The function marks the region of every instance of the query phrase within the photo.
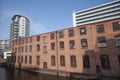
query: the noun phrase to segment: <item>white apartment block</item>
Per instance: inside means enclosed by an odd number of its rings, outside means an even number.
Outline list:
[[[101,22],[109,20],[113,20],[118,18],[119,20],[120,16],[120,0],[115,0],[115,1],[104,4],[94,7],[86,9],[81,11],[75,12],[73,14],[73,25],[74,27],[82,25],[91,24],[92,23]]]
[[[12,21],[10,33],[10,40],[14,40],[19,38],[22,37],[28,37],[29,36],[30,28],[30,21],[28,20],[29,19],[24,16],[18,15],[14,15],[12,19]]]

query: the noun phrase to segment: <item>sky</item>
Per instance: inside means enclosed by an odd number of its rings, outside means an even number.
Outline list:
[[[116,0],[0,0],[0,40],[9,39],[10,35],[10,26],[12,22],[11,18],[16,14],[22,15],[26,17],[30,20],[30,36],[39,34],[53,31],[63,29],[68,28],[73,26],[73,22],[72,16],[73,12],[79,11],[93,7],[109,2],[114,1]]]

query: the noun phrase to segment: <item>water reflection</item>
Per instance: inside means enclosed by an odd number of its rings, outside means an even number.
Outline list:
[[[10,69],[2,68],[0,66],[0,80],[57,80],[57,76],[43,74],[30,72],[24,71],[19,71],[14,69]],[[59,80],[65,80],[67,79],[63,77],[59,77]]]

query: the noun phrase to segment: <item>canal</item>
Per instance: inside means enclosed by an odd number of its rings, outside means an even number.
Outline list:
[[[25,71],[21,70],[23,71],[20,71],[16,69],[12,69],[8,68],[0,67],[0,80],[58,80],[56,79],[61,80],[66,80],[66,78],[64,77],[60,77],[60,75],[57,79],[57,76],[44,74],[37,73]]]

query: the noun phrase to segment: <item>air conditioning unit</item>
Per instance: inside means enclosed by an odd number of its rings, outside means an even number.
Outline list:
[[[98,47],[107,47],[107,44],[105,43],[100,43],[99,42]]]

